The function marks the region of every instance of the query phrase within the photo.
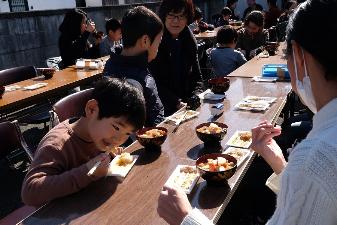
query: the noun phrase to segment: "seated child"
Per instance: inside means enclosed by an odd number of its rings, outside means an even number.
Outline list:
[[[106,33],[107,35],[105,36],[100,44],[100,55],[101,57],[109,55],[112,53],[118,52],[118,54],[121,50],[121,46],[120,43],[122,36],[121,27],[121,23],[116,19],[112,19],[107,20],[105,25],[106,29]]]
[[[112,54],[106,64],[103,72],[105,76],[110,76],[120,78],[132,79],[138,82],[142,86],[144,96],[146,100],[146,126],[153,126],[163,121],[164,117],[164,107],[158,95],[157,87],[155,81],[148,68],[148,63],[153,60],[156,56],[163,32],[163,25],[160,19],[155,13],[143,6],[139,6],[134,8],[126,13],[122,19],[123,49],[120,54]]]
[[[214,26],[203,21],[202,22],[203,18],[202,12],[200,8],[196,7],[194,11],[194,21],[193,23],[189,25],[190,31],[191,29],[193,33],[205,32],[207,30],[214,30]]]
[[[216,76],[226,76],[233,71],[242,65],[247,61],[243,54],[235,49],[236,44],[238,36],[237,32],[232,26],[228,25],[221,28],[220,29],[217,34],[217,47],[212,49],[210,52],[210,61],[213,69]]]
[[[226,7],[224,7],[221,12],[221,16],[216,23],[216,27],[225,26],[225,25],[229,25],[229,20],[232,14],[232,12],[230,8]]]
[[[140,90],[125,80],[115,79],[104,79],[98,82],[93,91],[91,99],[86,104],[83,116],[76,120],[72,119],[64,121],[49,131],[41,141],[35,153],[34,159],[24,180],[22,190],[22,199],[25,204],[35,206],[40,206],[54,199],[62,197],[77,192],[85,187],[92,182],[106,176],[110,160],[109,153],[112,149],[124,143],[131,134],[143,126],[145,119],[145,100]],[[100,160],[101,163],[92,175],[88,175],[89,170]]]

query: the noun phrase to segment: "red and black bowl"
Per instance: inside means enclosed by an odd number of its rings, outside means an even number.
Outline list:
[[[46,78],[44,79],[51,79],[55,73],[56,71],[56,69],[52,68],[40,68],[36,69]]]
[[[216,186],[220,186],[228,184],[227,180],[232,177],[235,173],[237,169],[237,161],[234,157],[227,154],[217,153],[213,153],[209,154],[206,154],[198,158],[196,162],[196,166],[198,169],[200,176],[206,181],[208,185]],[[229,162],[233,162],[234,166],[231,168],[224,171],[214,171],[216,172],[206,170],[199,167],[201,166],[198,166],[202,163],[207,163],[208,158],[209,159],[213,159],[214,160],[218,158],[218,157],[222,157],[226,159]]]
[[[230,85],[230,80],[228,78],[224,77],[216,77],[218,78],[213,78],[208,80],[208,83],[211,88],[211,91],[215,94],[224,94],[229,89]]]
[[[198,125],[195,129],[198,138],[206,144],[212,144],[219,143],[224,137],[227,133],[228,126],[225,124],[217,122],[206,122],[208,123],[203,123]],[[198,129],[204,126],[210,126],[211,123],[213,123],[217,125],[221,128],[222,128],[222,131],[218,133],[211,133],[209,134],[198,131]]]
[[[136,137],[139,143],[143,146],[147,148],[150,147],[160,147],[165,141],[167,137],[168,130],[166,128],[162,127],[148,127],[138,130],[136,133]],[[140,137],[148,131],[153,129],[156,129],[164,131],[164,133],[162,136],[156,137],[150,138],[152,137]]]

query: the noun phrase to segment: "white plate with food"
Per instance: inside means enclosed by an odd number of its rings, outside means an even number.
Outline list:
[[[233,156],[237,161],[237,166],[239,167],[248,157],[252,152],[250,150],[246,149],[233,147],[230,147],[224,151],[224,154],[227,154]]]
[[[239,110],[256,111],[264,111],[269,108],[270,104],[268,102],[262,101],[250,102],[242,101],[240,102],[234,106],[235,108]]]
[[[23,87],[24,90],[33,90],[38,89],[44,87],[48,85],[48,83],[38,83],[28,86]]]
[[[236,131],[234,135],[231,137],[227,143],[228,146],[230,146],[242,148],[249,148],[252,142],[252,135],[251,131]]]
[[[131,155],[128,153],[122,153],[121,155],[117,155],[110,163],[107,176],[115,176],[125,178],[129,172],[132,168],[139,156],[137,155]]]
[[[277,98],[273,97],[267,97],[251,96],[246,96],[244,99],[244,101],[249,102],[266,102],[270,104],[275,102]]]
[[[177,166],[169,178],[166,183],[167,184],[172,186],[173,185],[181,187],[185,192],[186,194],[190,194],[192,191],[198,180],[200,176],[196,167],[195,166],[181,165],[177,165]]]
[[[176,125],[180,123],[193,118],[198,116],[199,114],[199,112],[191,110],[187,110],[186,112],[185,110],[176,113],[168,117],[167,118],[168,121],[171,121],[175,123]]]

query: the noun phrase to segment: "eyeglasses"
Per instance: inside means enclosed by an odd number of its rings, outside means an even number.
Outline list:
[[[167,15],[167,19],[170,20],[178,19],[176,20],[180,21],[185,20],[187,19],[185,14],[176,15],[168,13],[170,14]]]

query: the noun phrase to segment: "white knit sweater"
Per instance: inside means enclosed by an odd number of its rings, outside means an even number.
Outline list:
[[[308,134],[307,138],[294,148],[290,155],[288,164],[282,173],[281,184],[277,197],[277,206],[274,214],[266,225],[337,225],[337,98],[336,98],[323,107],[314,117],[312,131]],[[182,224],[185,225],[211,224],[210,221],[205,222],[205,216],[198,212],[195,208],[184,220]]]

